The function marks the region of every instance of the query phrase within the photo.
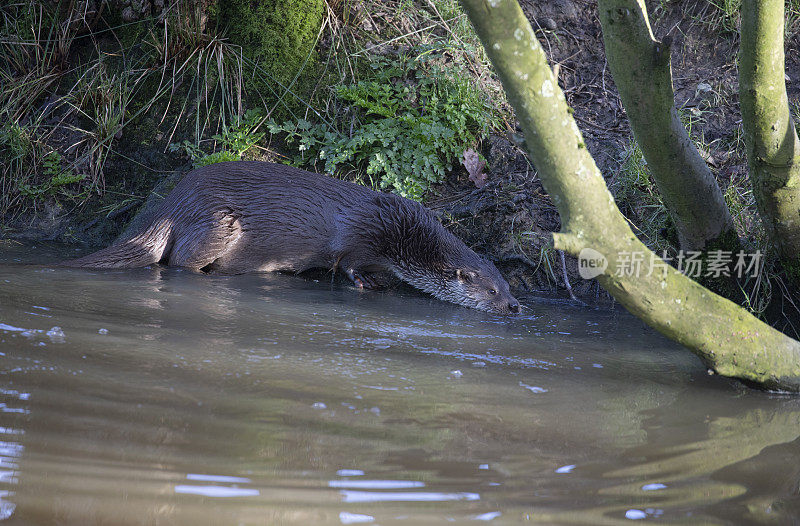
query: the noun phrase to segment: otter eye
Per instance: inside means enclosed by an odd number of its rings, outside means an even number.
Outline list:
[[[495,295],[499,292],[495,289],[490,289],[489,292],[491,295]]]

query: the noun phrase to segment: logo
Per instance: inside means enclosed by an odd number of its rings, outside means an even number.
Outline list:
[[[603,273],[608,268],[608,261],[603,254],[591,248],[583,248],[578,257],[578,269],[580,276],[584,279],[592,279]]]

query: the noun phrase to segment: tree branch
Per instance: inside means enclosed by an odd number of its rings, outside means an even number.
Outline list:
[[[771,237],[780,249],[785,264],[797,282],[800,277],[800,144],[789,109],[785,80],[785,65],[783,35],[784,29],[784,0],[743,0],[741,12],[741,34],[739,74],[741,113],[751,181],[759,211]]]
[[[636,139],[651,170],[652,176],[676,228],[681,248],[685,250],[704,250],[736,239],[733,221],[716,180],[689,136],[675,109],[670,62],[670,38],[660,43],[653,36],[643,0],[599,0],[598,5],[607,60]],[[724,246],[731,251],[737,246]]]

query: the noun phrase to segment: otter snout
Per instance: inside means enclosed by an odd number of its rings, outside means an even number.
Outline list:
[[[518,300],[509,294],[506,297],[499,301],[494,302],[493,309],[497,312],[505,314],[519,314],[521,311],[521,306]]]
[[[514,298],[508,295],[508,299],[504,299],[497,301],[486,303],[478,307],[480,309],[500,314],[519,314],[521,311],[521,304]]]
[[[522,309],[520,302],[508,291],[501,291],[489,297],[489,301],[485,302],[477,308],[500,314],[519,314]]]

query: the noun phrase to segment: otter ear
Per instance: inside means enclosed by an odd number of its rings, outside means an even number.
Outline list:
[[[464,269],[456,269],[456,278],[465,283],[472,283],[477,276],[475,272]]]

